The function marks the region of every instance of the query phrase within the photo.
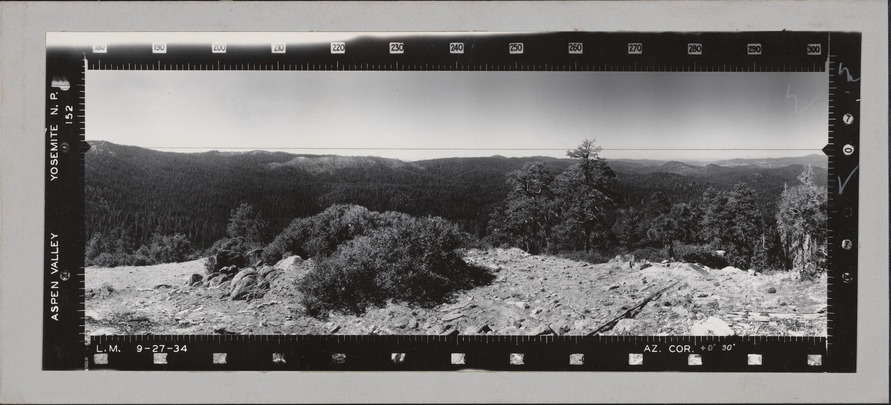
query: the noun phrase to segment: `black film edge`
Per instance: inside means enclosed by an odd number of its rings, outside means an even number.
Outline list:
[[[46,205],[44,291],[44,369],[209,370],[444,370],[467,369],[520,370],[798,372],[854,372],[856,368],[857,306],[857,234],[859,175],[860,34],[815,32],[695,33],[610,33],[558,32],[537,34],[362,36],[346,43],[341,54],[330,43],[282,43],[287,52],[275,53],[275,43],[225,45],[216,53],[218,44],[198,42],[166,43],[161,54],[153,43],[48,45],[46,87]],[[624,336],[563,336],[193,335],[115,335],[85,336],[85,154],[89,148],[84,136],[89,84],[84,82],[87,70],[271,70],[296,71],[381,70],[420,71],[713,72],[827,72],[829,97],[828,172],[828,283],[826,316],[828,336]],[[460,54],[442,51],[454,43],[463,43]],[[403,52],[388,47],[402,43]]]

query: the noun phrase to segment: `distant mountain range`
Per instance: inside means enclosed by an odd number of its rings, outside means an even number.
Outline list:
[[[692,160],[674,161],[658,160],[636,159],[626,159],[610,160],[611,165],[625,167],[631,170],[635,167],[660,167],[664,166],[666,170],[670,171],[672,167],[679,167],[683,165],[694,169],[698,167],[717,166],[754,166],[762,168],[775,168],[793,165],[809,165],[825,169],[828,167],[828,160],[827,156],[819,154],[811,154],[806,156],[796,157],[768,158],[759,158],[720,160]]]
[[[299,155],[282,152],[219,152],[185,153],[165,152],[92,140],[86,156],[87,235],[123,227],[139,245],[148,240],[153,232],[186,234],[198,247],[206,247],[224,235],[230,210],[243,202],[249,202],[262,211],[277,233],[293,218],[312,215],[335,203],[354,203],[379,211],[394,210],[416,215],[436,215],[451,219],[469,232],[484,236],[489,214],[505,197],[508,191],[504,176],[528,162],[542,161],[556,174],[571,166],[572,160],[543,157],[508,158],[499,156],[472,158],[447,158],[410,162],[369,156]],[[818,179],[825,186],[826,158],[818,154],[803,157],[771,159],[739,159],[706,163],[648,160],[610,160],[609,165],[616,171],[624,204],[628,206],[640,205],[654,192],[661,191],[675,202],[695,201],[707,187],[726,189],[742,181],[758,192],[767,211],[774,205],[785,184],[794,184],[807,163],[813,165]]]

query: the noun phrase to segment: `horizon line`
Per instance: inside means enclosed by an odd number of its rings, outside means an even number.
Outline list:
[[[404,161],[418,161],[454,157],[483,157],[500,156],[498,152],[541,152],[545,155],[509,156],[504,157],[540,157],[544,156],[559,159],[566,156],[555,156],[553,152],[567,152],[573,148],[509,148],[451,147],[298,147],[291,146],[285,147],[215,146],[146,146],[118,144],[110,141],[98,140],[87,140],[87,142],[106,142],[110,144],[135,147],[162,152],[179,153],[184,154],[214,152],[246,153],[254,151],[289,153],[299,155],[301,151],[380,151],[403,152],[415,151],[422,152],[448,151],[463,152],[495,152],[491,155],[469,156],[447,156],[424,158],[409,158],[389,157],[378,155],[360,155],[354,154],[346,155],[330,154],[334,156],[372,156],[389,158]],[[815,148],[607,148],[601,147],[600,152],[692,152],[696,153],[713,151],[718,152],[736,151],[741,152],[800,152],[783,156],[773,156],[697,157],[615,157],[611,158],[600,156],[608,160],[658,160],[699,161],[745,159],[774,159],[803,157],[813,155],[823,155],[821,149]]]
[[[217,150],[262,150],[266,151],[273,150],[404,150],[409,151],[413,150],[424,151],[448,150],[471,151],[560,151],[573,150],[569,148],[488,148],[438,147],[200,147],[178,146],[174,147],[166,146],[148,146],[126,145],[140,147],[148,149],[187,149],[194,150],[198,149],[210,151]],[[821,151],[821,149],[811,148],[599,148],[603,151],[731,151],[735,150],[744,151]]]

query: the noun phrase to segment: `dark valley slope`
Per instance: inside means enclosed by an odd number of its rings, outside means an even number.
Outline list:
[[[187,234],[195,247],[205,248],[224,235],[230,210],[243,202],[249,202],[264,213],[275,234],[294,218],[316,214],[333,203],[354,203],[378,211],[394,210],[416,215],[435,215],[449,218],[471,233],[485,235],[488,215],[507,195],[505,175],[531,161],[543,161],[557,174],[573,163],[569,160],[539,157],[517,158],[494,157],[474,158],[449,158],[410,162],[374,157],[357,157],[306,155],[259,151],[240,153],[211,152],[197,153],[172,153],[96,141],[86,155],[86,236],[122,228],[136,246],[146,242],[153,232]],[[674,202],[695,201],[708,186],[727,189],[741,180],[757,191],[766,210],[774,204],[785,183],[794,184],[803,167],[800,163],[777,167],[764,167],[737,161],[734,166],[697,166],[679,162],[615,161],[610,163],[617,173],[625,206],[637,206],[655,191],[662,191]],[[816,175],[825,183],[826,170],[815,166]]]

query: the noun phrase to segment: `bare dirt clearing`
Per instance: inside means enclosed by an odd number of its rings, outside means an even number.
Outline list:
[[[736,269],[711,269],[694,264],[680,263],[645,265],[618,260],[602,264],[591,264],[549,256],[531,256],[518,249],[469,250],[464,256],[467,262],[489,269],[496,277],[492,284],[454,294],[450,302],[431,308],[414,308],[394,303],[370,310],[361,316],[334,314],[324,321],[304,315],[295,286],[302,276],[314,268],[313,261],[290,257],[274,266],[282,271],[263,298],[247,301],[229,299],[229,293],[218,288],[188,285],[191,274],[205,274],[204,260],[152,266],[106,268],[90,267],[86,268],[86,328],[88,334],[204,334],[223,333],[256,334],[470,334],[533,335],[537,334],[584,335],[594,333],[628,335],[679,335],[706,334],[826,336],[826,277],[815,280],[798,280],[794,273],[753,274]]]

